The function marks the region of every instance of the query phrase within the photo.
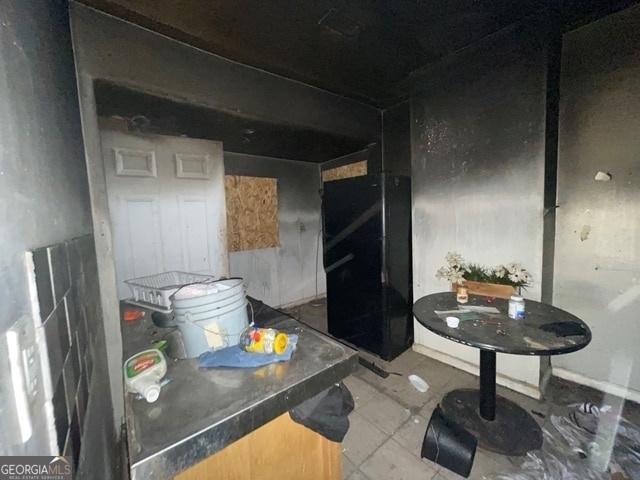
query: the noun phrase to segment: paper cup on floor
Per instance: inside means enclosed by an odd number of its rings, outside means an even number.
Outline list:
[[[453,328],[457,328],[459,325],[459,321],[460,321],[458,317],[448,316],[450,317],[446,317],[446,323],[448,327]]]

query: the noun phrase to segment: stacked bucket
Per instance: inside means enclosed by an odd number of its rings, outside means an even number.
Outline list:
[[[189,358],[197,357],[205,352],[236,345],[239,343],[240,332],[249,325],[245,287],[241,278],[233,278],[204,283],[197,283],[184,286],[174,293],[171,298],[175,314],[176,323],[181,333],[187,354]]]

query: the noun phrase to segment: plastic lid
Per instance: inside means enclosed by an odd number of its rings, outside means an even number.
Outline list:
[[[274,342],[274,353],[280,355],[284,353],[288,345],[288,339],[287,335],[283,333],[280,333],[275,337]]]
[[[152,403],[156,401],[159,397],[161,388],[159,384],[155,383],[150,385],[146,388],[144,392],[144,396],[146,400],[148,403]]]
[[[515,301],[522,301],[524,300],[522,296],[516,295],[512,295],[510,298],[510,300]]]

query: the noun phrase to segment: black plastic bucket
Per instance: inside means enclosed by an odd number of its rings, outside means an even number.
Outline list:
[[[446,417],[438,405],[434,411],[429,422],[422,446],[421,457],[426,458],[466,478],[469,476],[474,460],[477,444],[476,438],[463,427]]]

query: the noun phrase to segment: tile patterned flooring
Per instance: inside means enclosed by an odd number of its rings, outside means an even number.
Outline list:
[[[356,372],[344,380],[355,400],[355,408],[350,417],[350,428],[343,442],[343,467],[344,479],[351,480],[458,480],[462,477],[420,456],[422,441],[432,412],[445,393],[457,388],[478,387],[477,377],[417,353],[410,349],[391,362],[385,362],[375,358],[367,358],[387,371],[401,373],[383,378],[360,366]],[[598,392],[571,384],[567,385],[556,381],[551,383],[545,401],[538,401],[498,386],[498,393],[516,402],[528,410],[537,412],[533,417],[541,424],[545,424],[554,405],[566,405],[573,402],[598,401]],[[469,479],[476,480],[493,473],[514,472],[521,461],[520,457],[509,457],[478,449]],[[326,333],[326,307],[307,305],[284,310],[306,324]],[[429,389],[422,394],[412,386],[406,377],[411,374],[417,374],[428,383]]]
[[[463,478],[429,460],[420,458],[420,450],[428,422],[433,410],[445,393],[455,388],[476,386],[478,378],[409,350],[383,367],[388,371],[399,372],[403,376],[391,375],[385,379],[361,367],[344,382],[350,390],[357,406],[350,417],[351,427],[343,442],[343,460],[344,478],[350,480],[368,479],[372,480],[411,479],[455,480]],[[484,474],[504,471],[513,467],[509,458],[478,449],[469,479],[481,479]],[[429,388],[426,393],[419,392],[408,381],[407,376],[413,372],[427,381]]]

